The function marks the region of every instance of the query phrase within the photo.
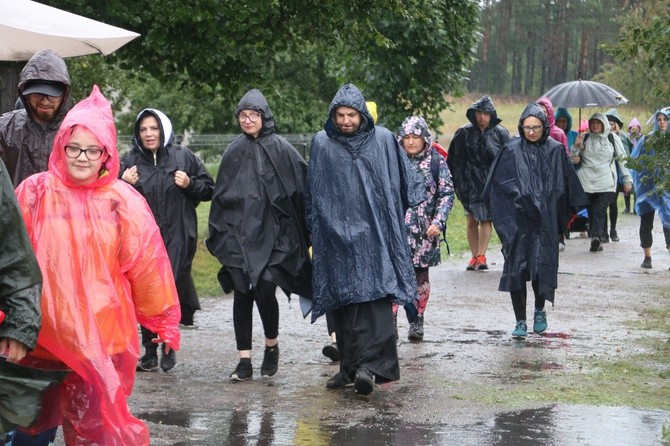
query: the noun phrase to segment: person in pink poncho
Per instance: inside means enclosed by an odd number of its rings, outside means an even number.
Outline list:
[[[549,127],[549,136],[559,142],[563,145],[567,153],[569,153],[570,148],[568,144],[568,140],[566,134],[562,129],[555,125],[555,114],[552,102],[548,97],[543,97],[539,99],[538,98],[537,102],[545,113],[547,120],[547,124]]]
[[[179,329],[180,307],[169,260],[158,228],[145,199],[128,184],[117,179],[120,165],[111,106],[95,85],[91,95],[70,110],[57,133],[46,172],[35,174],[21,183],[15,192],[44,280],[41,304],[43,319],[36,347],[21,363],[32,367],[72,370],[62,384],[46,392],[39,419],[26,432],[35,434],[62,424],[66,444],[70,446],[83,445],[149,445],[148,427],[130,414],[127,399],[132,391],[139,352],[137,324],[141,324],[159,336],[156,340],[178,351],[180,340]]]

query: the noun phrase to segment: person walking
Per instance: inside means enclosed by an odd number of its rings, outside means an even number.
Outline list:
[[[405,222],[419,296],[418,307],[418,315],[410,325],[408,339],[415,341],[424,340],[424,315],[430,295],[429,267],[440,264],[440,235],[446,227],[447,219],[453,205],[454,193],[451,177],[446,161],[433,147],[433,139],[425,119],[419,116],[408,116],[403,122],[398,132],[398,139],[401,147],[405,150],[410,162],[425,183],[426,199],[421,204],[408,208],[405,214]],[[397,315],[398,305],[394,305],[393,310]]]
[[[623,178],[623,192],[629,192],[632,187],[632,178],[625,164],[626,155],[621,141],[617,135],[611,134],[608,120],[604,113],[597,112],[588,120],[589,132],[578,136],[575,141],[575,145],[571,149],[570,157],[573,164],[580,166],[577,173],[583,188],[587,195],[589,203],[587,207],[591,240],[590,252],[598,252],[603,250],[602,244],[606,236],[605,228],[607,208],[616,194],[617,176],[617,159]]]
[[[154,341],[164,343],[166,349],[179,349],[180,337],[178,326],[180,311],[169,260],[158,228],[144,198],[125,182],[118,180],[119,158],[111,106],[95,85],[90,96],[73,107],[66,116],[55,138],[47,172],[38,173],[23,181],[16,190],[17,198],[44,280],[41,303],[43,320],[35,349],[24,358],[22,365],[44,369],[71,370],[62,383],[46,391],[39,419],[26,430],[31,436],[62,424],[65,443],[72,446],[95,445],[150,445],[147,425],[130,414],[127,399],[132,391],[138,354],[137,322],[159,335]],[[25,445],[16,438],[12,440],[16,446]]]
[[[641,267],[645,269],[652,269],[651,248],[653,244],[653,229],[654,219],[657,211],[662,224],[666,247],[670,255],[670,192],[666,190],[659,194],[658,182],[663,181],[665,173],[656,171],[652,172],[645,168],[634,170],[636,203],[635,201],[635,211],[640,217],[639,237],[644,256]],[[641,138],[633,150],[630,158],[639,159],[647,155],[655,155],[654,145],[663,138],[667,141],[670,115],[670,107],[664,107],[655,113],[654,130]]]
[[[566,108],[557,108],[555,116],[555,125],[564,132],[567,138],[568,146],[568,150],[575,143],[576,138],[579,133],[572,129],[573,120],[572,116]]]
[[[565,231],[570,214],[570,209],[586,204],[586,197],[562,144],[549,137],[550,129],[547,117],[538,103],[529,103],[519,119],[518,129],[520,137],[512,139],[506,143],[491,167],[483,195],[491,206],[494,226],[501,241],[504,264],[498,290],[510,293],[516,321],[512,336],[516,338],[525,338],[528,330],[526,312],[527,293],[526,282],[531,281],[534,294],[533,332],[540,334],[548,329],[545,301],[553,302],[557,281],[559,257],[558,244],[559,235]]]
[[[26,64],[20,73],[18,85],[19,98],[23,104],[22,108],[7,112],[0,116],[0,157],[4,162],[15,187],[30,175],[47,170],[49,158],[55,136],[65,116],[72,105],[70,95],[71,84],[68,70],[64,61],[56,52],[46,49],[35,53]]]
[[[245,93],[238,104],[235,113],[242,132],[229,145],[223,155],[216,180],[209,217],[209,235],[206,246],[222,265],[218,276],[224,292],[234,291],[233,319],[239,362],[230,376],[231,381],[240,381],[252,378],[253,370],[251,359],[253,306],[255,302],[262,321],[265,337],[265,349],[260,371],[262,377],[271,377],[278,371],[279,357],[278,335],[279,321],[279,309],[275,291],[278,286],[286,293],[311,298],[311,267],[308,232],[305,225],[304,194],[306,163],[297,150],[285,139],[275,133],[275,121],[267,100],[259,90],[253,89]]]
[[[447,161],[453,180],[456,195],[464,208],[467,220],[466,234],[472,257],[467,266],[466,270],[488,270],[486,255],[492,229],[489,204],[484,202],[481,197],[490,165],[498,152],[509,139],[509,131],[499,124],[502,120],[498,117],[492,99],[488,96],[483,96],[467,110],[466,115],[469,123],[459,128],[449,146]]]
[[[399,367],[393,320],[392,304],[414,304],[418,296],[404,221],[405,209],[425,200],[425,186],[412,167],[393,134],[383,127],[374,125],[361,91],[354,84],[346,84],[339,89],[331,102],[324,128],[313,137],[306,185],[306,217],[312,240],[314,264],[312,322],[329,311],[335,323],[337,344],[340,357],[340,371],[326,382],[326,387],[332,389],[342,388],[353,382],[355,392],[361,395],[370,395],[376,383],[399,380]]]
[[[201,308],[191,273],[193,259],[196,251],[198,226],[196,208],[201,202],[211,200],[214,182],[200,159],[188,149],[174,144],[174,134],[171,122],[167,116],[159,110],[148,108],[138,114],[134,128],[133,149],[122,157],[119,174],[121,179],[132,185],[146,200],[159,227],[170,261],[179,297],[181,313],[180,323],[185,326],[193,326],[194,312]],[[137,364],[137,371],[154,371],[158,369],[158,345],[152,341],[157,336],[145,327],[141,327],[142,345],[146,351]],[[167,354],[163,353],[160,359],[161,369],[167,372],[176,366],[176,354],[172,348]]]
[[[617,188],[614,198],[608,207],[608,213],[606,215],[604,231],[605,237],[605,243],[609,240],[616,242],[620,241],[616,228],[618,217],[618,197],[619,193],[623,193],[625,200],[627,196],[630,204],[630,193],[633,191],[623,192],[623,175],[618,161],[615,161],[617,169]],[[630,156],[633,146],[626,133],[621,132],[623,123],[616,108],[611,108],[605,113],[610,127],[610,132],[620,138],[624,149],[626,158]],[[607,218],[609,215],[609,239],[608,236],[608,229]]]
[[[551,101],[548,97],[543,97],[539,99],[538,98],[537,102],[545,114],[547,118],[547,124],[550,130],[549,136],[561,143],[565,146],[566,153],[569,153],[570,147],[568,144],[567,134],[561,128],[556,125],[556,120],[554,112],[553,105]]]

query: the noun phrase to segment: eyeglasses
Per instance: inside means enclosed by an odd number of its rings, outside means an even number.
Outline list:
[[[62,95],[57,96],[53,96],[40,93],[31,93],[26,96],[28,96],[34,101],[38,102],[42,100],[43,98],[47,98],[48,102],[54,103],[61,99]]]
[[[251,114],[243,115],[245,114],[240,114],[238,115],[238,119],[240,123],[244,123],[247,119],[252,123],[256,123],[261,116],[260,113],[249,113]]]
[[[91,161],[99,160],[105,150],[95,147],[91,147],[87,149],[83,149],[79,147],[67,145],[65,148],[65,152],[67,157],[75,159],[79,157],[83,152],[87,159]]]
[[[543,126],[539,125],[541,126],[523,126],[522,128],[524,132],[531,133],[529,132],[535,133],[539,132],[543,127]]]

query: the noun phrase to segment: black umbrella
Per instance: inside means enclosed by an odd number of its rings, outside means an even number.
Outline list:
[[[562,83],[553,87],[543,95],[550,99],[554,107],[561,107],[565,108],[574,107],[579,108],[579,122],[581,122],[581,108],[592,107],[608,107],[626,104],[628,101],[622,94],[605,84],[597,82],[582,80],[580,80]]]

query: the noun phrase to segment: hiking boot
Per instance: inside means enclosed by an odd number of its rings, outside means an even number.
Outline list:
[[[335,375],[328,379],[326,383],[326,388],[331,389],[338,389],[343,388],[352,384],[354,384],[349,377],[344,373],[340,371]]]
[[[236,368],[230,375],[229,379],[232,381],[243,381],[248,379],[252,377],[253,371],[251,362],[251,358],[241,358]]]
[[[620,241],[617,231],[614,229],[613,228],[610,232],[610,238],[612,242],[618,242]]]
[[[477,257],[472,257],[467,267],[466,266],[466,270],[472,271],[477,269]]]
[[[365,368],[361,368],[357,370],[354,383],[355,393],[362,395],[369,395],[373,390],[374,386],[374,382],[372,374]]]
[[[603,248],[601,245],[601,241],[599,238],[595,237],[591,239],[590,252],[598,252],[603,250]]]
[[[483,255],[481,255],[477,257],[477,270],[488,270],[489,268],[488,266],[486,257]]]
[[[645,256],[643,261],[641,265],[641,268],[647,269],[651,269],[653,268],[652,265],[651,257],[649,256]]]
[[[521,339],[526,338],[527,334],[527,325],[525,320],[520,320],[519,322],[518,320],[515,328],[512,332],[512,337]]]
[[[170,350],[167,354],[163,352],[160,361],[160,366],[163,371],[167,372],[173,369],[176,365],[176,353],[174,349],[170,349]]]
[[[537,309],[535,309],[534,318],[533,331],[538,334],[546,331],[548,327],[546,315],[546,311]]]
[[[322,352],[322,354],[330,359],[331,361],[336,362],[340,360],[340,357],[338,349],[336,343],[332,343],[323,347]]]
[[[424,319],[423,316],[417,316],[414,322],[411,323],[408,334],[408,339],[415,341],[422,341],[424,333],[423,326]]]
[[[278,369],[279,349],[278,344],[272,346],[265,346],[264,357],[261,366],[261,377],[270,377],[276,374]]]
[[[136,367],[136,371],[150,372],[158,370],[158,357],[156,353],[152,354],[146,354],[140,358]]]

